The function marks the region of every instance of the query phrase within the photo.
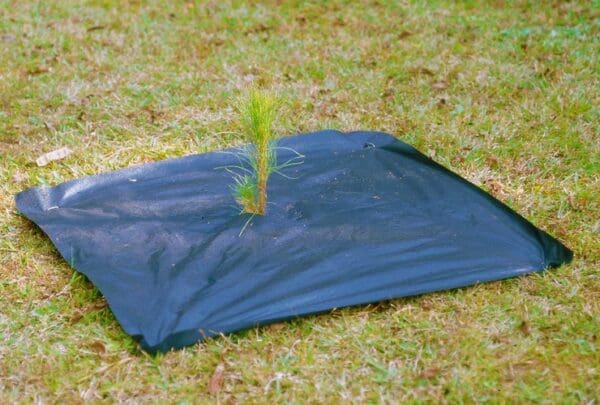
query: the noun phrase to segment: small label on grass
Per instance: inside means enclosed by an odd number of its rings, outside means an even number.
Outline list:
[[[42,155],[36,159],[36,164],[41,167],[46,165],[50,162],[62,159],[68,156],[72,153],[72,150],[66,147],[64,147]]]

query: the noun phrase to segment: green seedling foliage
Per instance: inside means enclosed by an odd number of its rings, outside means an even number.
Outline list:
[[[246,140],[253,146],[247,149],[249,158],[254,175],[248,180],[254,180],[256,187],[248,187],[242,182],[237,182],[234,191],[236,195],[236,200],[243,208],[244,212],[260,215],[264,215],[266,211],[267,191],[267,184],[268,178],[276,162],[276,157],[273,149],[276,136],[272,129],[275,112],[275,102],[274,98],[257,90],[252,90],[247,100],[240,105],[240,114]],[[243,197],[251,190],[254,191],[254,199],[250,201]]]
[[[235,152],[228,152],[234,154],[240,164],[222,167],[232,174],[234,182],[232,186],[232,191],[236,201],[241,206],[241,213],[252,214],[242,230],[244,230],[254,215],[265,215],[267,206],[267,185],[269,176],[273,173],[277,173],[287,178],[291,178],[280,171],[282,169],[302,163],[304,156],[292,149],[277,146],[277,136],[272,128],[275,115],[275,98],[257,90],[252,90],[246,100],[241,103],[239,109],[245,137],[249,144]],[[293,152],[293,157],[279,165],[277,161],[277,150],[287,150]]]

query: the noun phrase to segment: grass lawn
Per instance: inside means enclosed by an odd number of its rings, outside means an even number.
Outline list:
[[[279,402],[404,401],[536,401],[595,402],[600,396],[600,173],[599,2],[470,1],[462,2],[381,1],[281,2],[247,5],[242,1],[0,1],[0,401],[158,400]],[[391,132],[489,192],[575,250],[574,263],[549,272],[305,318],[218,338],[186,349],[152,357],[138,350],[136,343],[124,333],[96,289],[62,260],[45,234],[16,213],[13,194],[27,187],[59,182],[137,164],[238,145],[242,138],[231,100],[253,82],[280,95],[282,103],[276,128],[283,135],[328,128],[344,130],[370,129]],[[34,163],[39,154],[66,146],[75,151],[71,156],[41,168]]]

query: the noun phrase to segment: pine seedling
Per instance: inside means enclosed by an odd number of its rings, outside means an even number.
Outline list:
[[[241,179],[236,179],[234,190],[236,201],[241,205],[244,212],[260,215],[264,215],[266,211],[267,199],[267,184],[269,176],[276,166],[275,144],[276,136],[272,129],[275,112],[275,102],[272,97],[257,90],[252,90],[248,98],[240,107],[241,119],[246,140],[250,143],[247,151],[252,173],[246,175]]]
[[[239,110],[244,136],[248,144],[236,152],[231,152],[238,160],[239,164],[222,167],[233,175],[234,182],[232,189],[236,202],[241,206],[241,213],[247,213],[252,215],[240,233],[240,236],[254,215],[265,215],[267,208],[267,185],[270,174],[276,173],[288,178],[291,178],[280,171],[285,168],[303,163],[304,156],[292,149],[277,146],[277,136],[272,128],[275,115],[275,99],[268,95],[257,90],[252,90],[244,101],[239,104]],[[292,153],[292,157],[281,164],[277,163],[277,150],[285,150]]]

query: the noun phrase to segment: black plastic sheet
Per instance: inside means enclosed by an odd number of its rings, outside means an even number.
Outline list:
[[[413,148],[384,133],[323,131],[283,138],[279,145],[291,148],[306,156],[304,164],[287,170],[290,180],[274,174],[269,181],[269,202],[267,216],[253,218],[241,236],[239,235],[249,216],[240,214],[231,194],[231,175],[218,167],[238,163],[232,154],[215,152],[159,162],[66,182],[56,187],[34,187],[16,195],[17,208],[47,234],[67,262],[90,279],[103,295],[125,331],[139,340],[143,349],[153,352],[190,345],[206,337],[337,308],[470,285],[546,269],[570,261],[573,255],[565,246],[480,189],[426,157]],[[292,156],[289,150],[279,150],[280,162]]]

